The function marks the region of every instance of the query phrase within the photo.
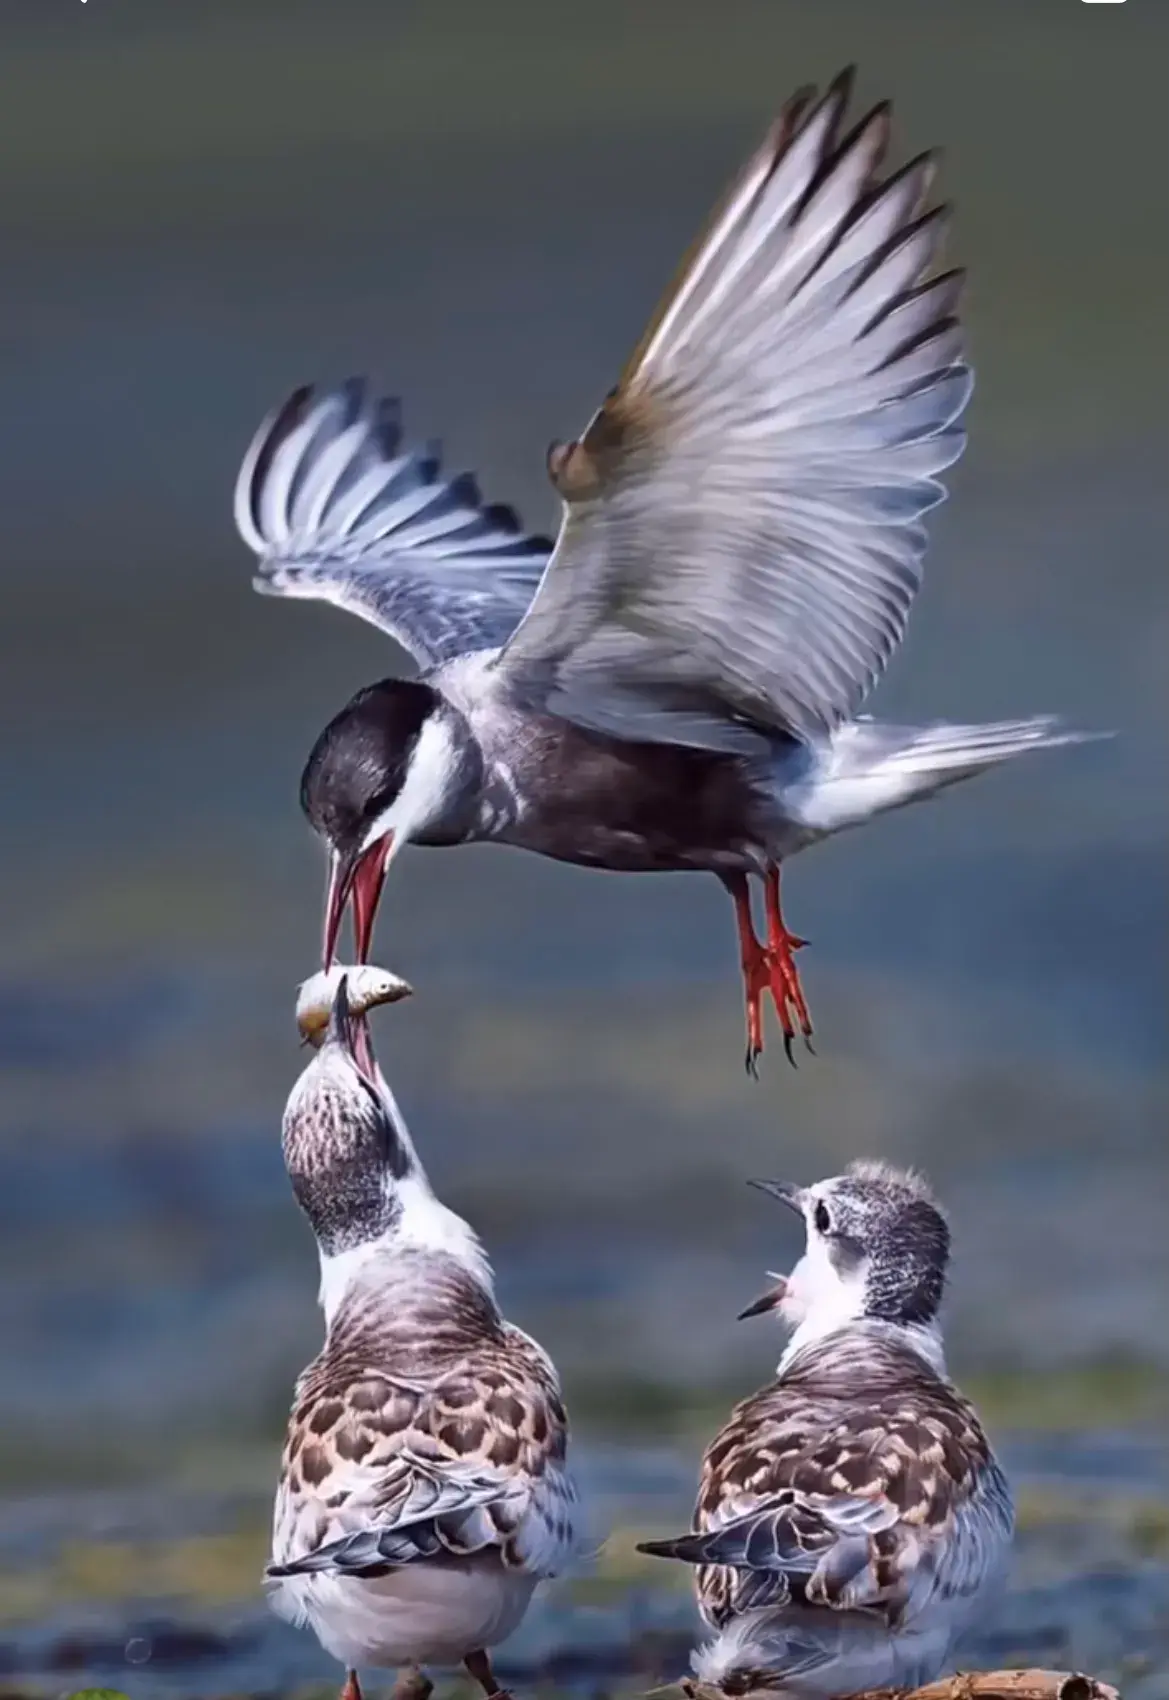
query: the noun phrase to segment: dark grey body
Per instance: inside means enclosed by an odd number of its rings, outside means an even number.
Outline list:
[[[816,835],[783,818],[775,792],[780,773],[792,776],[808,765],[809,752],[794,739],[775,739],[770,759],[760,760],[676,744],[635,742],[589,731],[557,716],[528,709],[497,683],[488,656],[475,656],[423,676],[449,706],[452,738],[460,747],[473,746],[462,766],[462,786],[473,788],[481,803],[458,840],[494,839],[572,864],[622,872],[755,871]],[[418,843],[440,842],[428,834],[418,834]]]
[[[342,861],[352,866],[381,835],[434,848],[483,840],[506,843],[572,864],[622,872],[707,871],[718,875],[759,874],[821,839],[923,797],[1027,750],[1075,740],[1044,719],[979,726],[901,727],[858,718],[817,741],[736,727],[750,753],[739,754],[673,742],[644,742],[590,730],[526,702],[497,662],[498,650],[484,650],[430,669],[418,678],[384,680],[358,693],[323,730],[306,764],[300,795],[308,819]]]
[[[769,838],[772,813],[742,758],[674,746],[630,743],[592,734],[547,716],[529,724],[523,760],[515,778],[525,794],[522,813],[494,837],[568,863],[624,872],[754,869]]]

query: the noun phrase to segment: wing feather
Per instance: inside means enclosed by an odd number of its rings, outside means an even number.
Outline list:
[[[707,1450],[691,1533],[643,1545],[641,1550],[696,1566],[700,1606],[708,1622],[720,1628],[743,1611],[797,1600],[832,1611],[871,1610],[897,1624],[917,1615],[930,1600],[971,1594],[981,1587],[1004,1553],[1013,1523],[1010,1492],[969,1403],[924,1366],[898,1360],[879,1342],[866,1342],[868,1379],[863,1397],[845,1400],[835,1391],[814,1348],[809,1366],[742,1402]]]
[[[268,1576],[272,1581],[317,1572],[370,1576],[388,1567],[495,1549],[506,1566],[540,1577],[560,1574],[578,1549],[575,1487],[566,1463],[567,1423],[554,1370],[543,1352],[520,1331],[502,1323],[499,1339],[424,1381],[407,1381],[379,1371],[353,1372],[351,1359],[332,1365],[328,1350],[303,1380],[289,1432]]]
[[[234,511],[239,534],[260,559],[254,586],[264,594],[329,601],[386,630],[424,668],[478,649],[498,647],[511,634],[529,603],[551,551],[550,541],[524,533],[510,508],[485,504],[473,476],[445,477],[438,445],[404,446],[397,401],[373,398],[360,379],[323,393],[302,387],[266,419],[245,456],[236,483]]]
[[[960,455],[965,440],[958,424],[972,388],[956,312],[962,279],[956,270],[933,276],[945,225],[944,209],[925,209],[934,167],[924,155],[883,179],[878,177],[889,139],[889,108],[881,104],[842,135],[852,80],[847,73],[814,106],[805,91],[789,104],[722,203],[610,396],[577,442],[551,456],[550,468],[565,505],[560,536],[536,596],[499,662],[550,708],[595,730],[724,748],[780,732],[816,740],[854,714],[902,636],[921,577],[926,515],[946,494],[937,476]]]
[[[468,1553],[499,1544],[497,1524],[474,1513],[510,1503],[516,1507],[526,1496],[524,1484],[494,1471],[450,1470],[437,1474],[426,1460],[404,1449],[396,1456],[397,1503],[370,1525],[319,1544],[298,1557],[269,1565],[268,1575],[273,1578],[324,1571],[359,1575],[456,1551]]]

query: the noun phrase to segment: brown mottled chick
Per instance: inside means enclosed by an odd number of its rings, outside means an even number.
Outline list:
[[[738,1405],[705,1454],[691,1535],[644,1544],[641,1550],[693,1564],[699,1609],[715,1636],[694,1656],[695,1671],[725,1693],[829,1697],[887,1688],[914,1688],[933,1680],[1005,1559],[1013,1528],[1011,1493],[974,1411],[946,1375],[938,1317],[949,1254],[947,1223],[921,1177],[878,1163],[856,1163],[841,1175],[808,1188],[755,1182],[803,1216],[808,1245],[796,1268],[742,1314],[777,1310],[795,1329],[772,1383]]]
[[[341,973],[327,1027],[302,1018],[302,1030],[320,1047],[292,1091],[284,1117],[283,1150],[292,1185],[319,1241],[327,1340],[297,1384],[282,1465],[268,1578],[276,1611],[311,1630],[347,1670],[346,1700],[360,1700],[356,1672],[364,1666],[412,1669],[463,1664],[488,1695],[499,1695],[488,1652],[517,1628],[538,1582],[563,1572],[576,1548],[576,1494],[566,1463],[568,1424],[555,1368],[540,1346],[500,1316],[486,1255],[470,1226],[435,1197],[397,1106],[373,1058],[363,1012],[354,1014]],[[314,1005],[305,988],[301,1011]]]

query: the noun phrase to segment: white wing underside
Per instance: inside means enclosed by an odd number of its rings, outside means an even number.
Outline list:
[[[900,640],[921,576],[925,514],[945,496],[936,476],[959,456],[965,439],[955,425],[972,388],[954,311],[962,278],[953,272],[927,280],[942,240],[942,214],[921,212],[932,174],[928,159],[917,160],[883,183],[875,178],[887,143],[888,113],[879,107],[842,139],[847,77],[810,111],[808,96],[796,97],[730,192],[621,380],[579,441],[553,456],[552,472],[566,502],[562,528],[539,592],[499,663],[556,712],[607,733],[736,749],[774,731],[816,739],[853,715]]]

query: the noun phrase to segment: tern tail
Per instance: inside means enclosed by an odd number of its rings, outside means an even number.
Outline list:
[[[1041,716],[1028,719],[971,725],[941,723],[926,727],[906,727],[861,720],[839,728],[804,777],[784,794],[785,809],[801,822],[817,832],[831,833],[891,809],[898,808],[1027,752],[1092,741],[1110,734],[1083,733],[1066,728],[1052,716]]]

